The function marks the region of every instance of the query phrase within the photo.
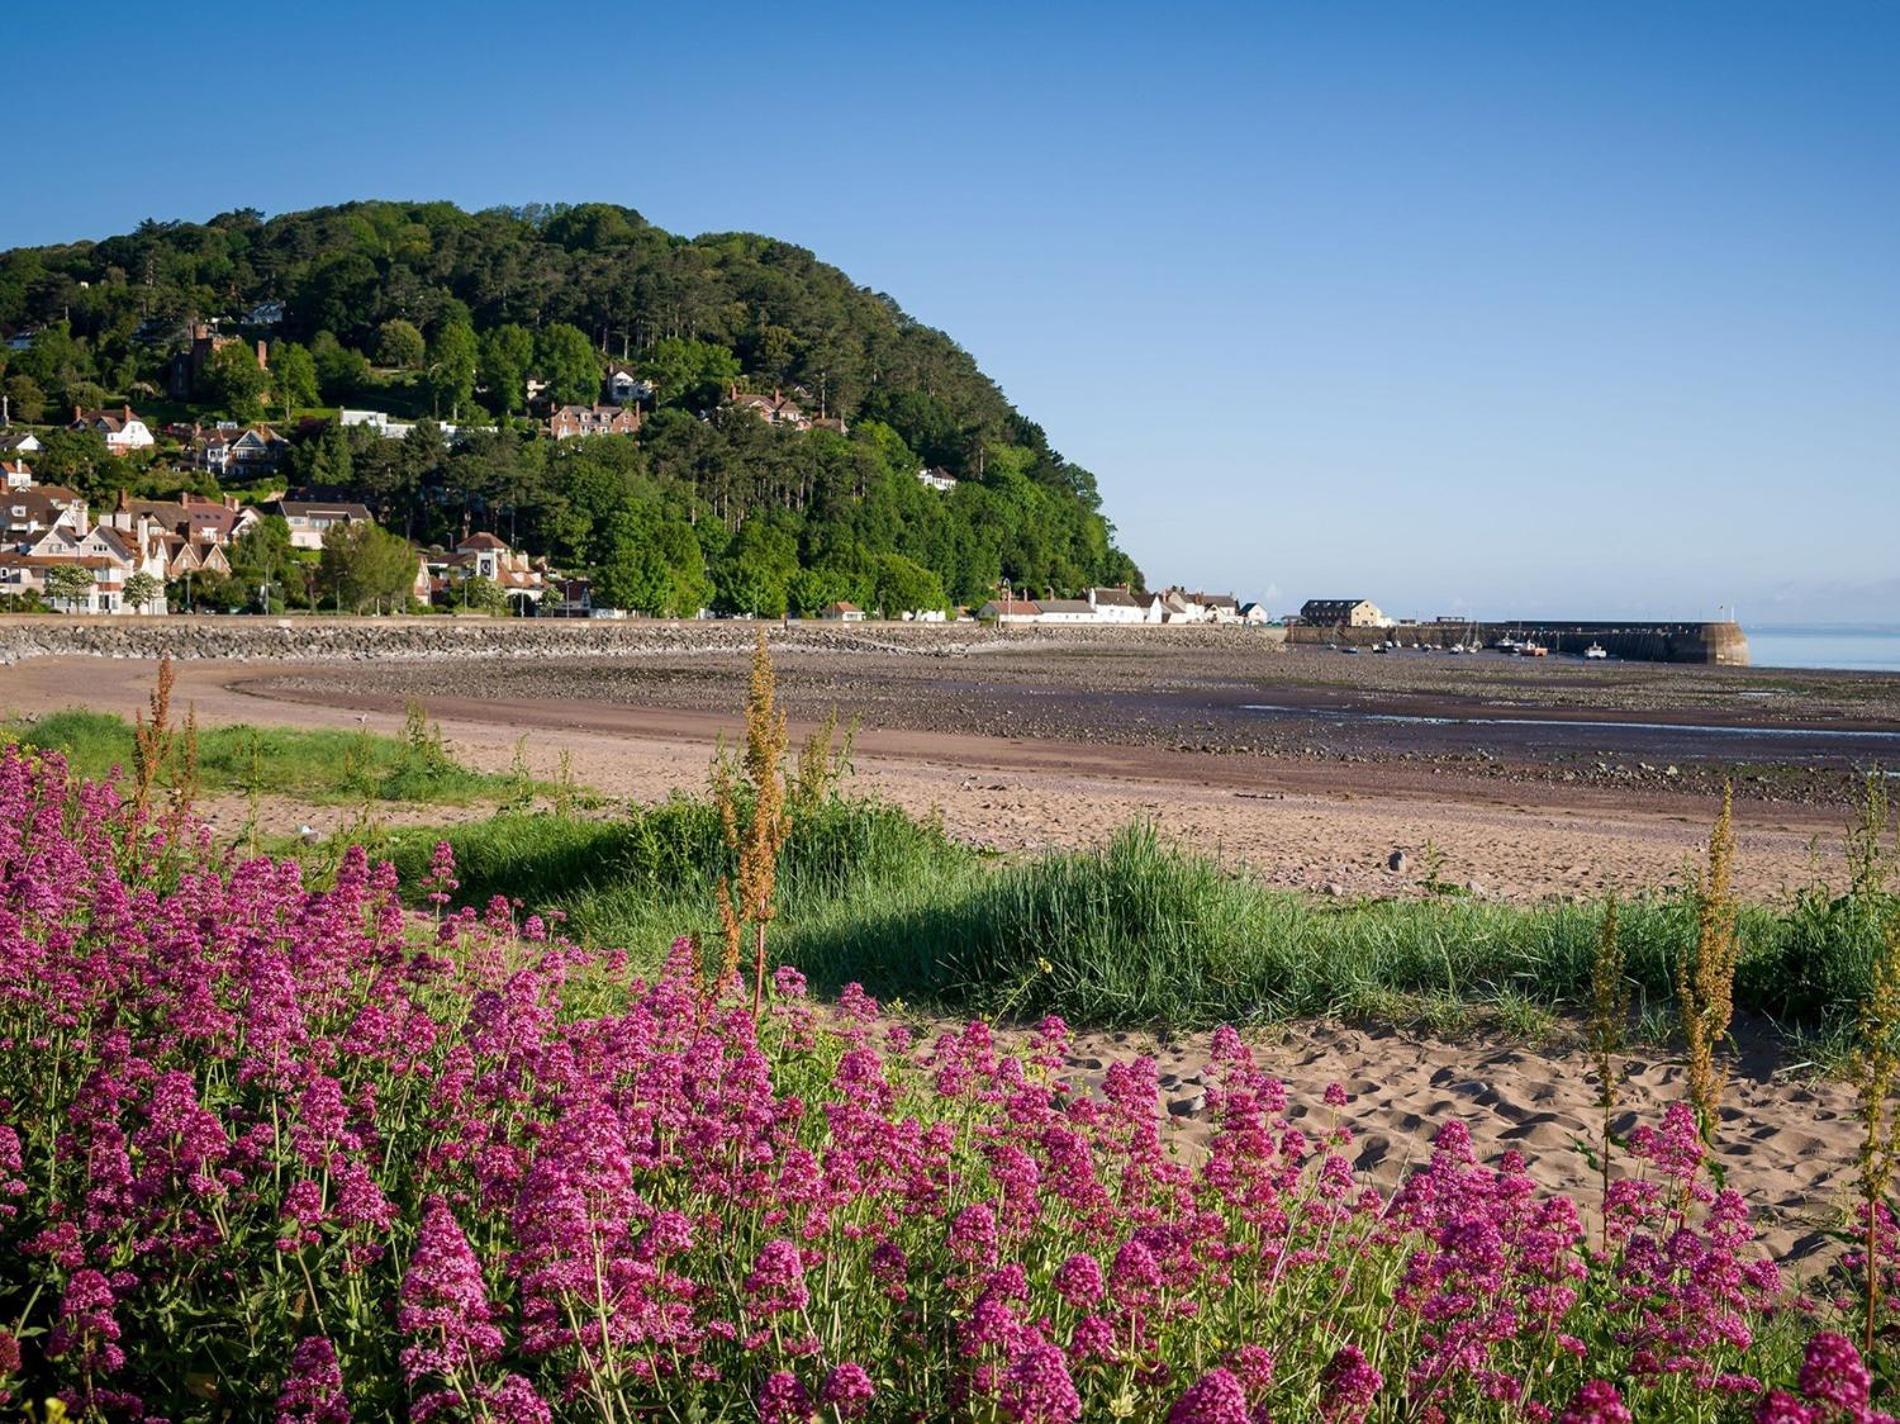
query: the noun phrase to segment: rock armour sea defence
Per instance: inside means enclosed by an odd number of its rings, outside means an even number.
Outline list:
[[[798,622],[785,626],[773,621],[515,620],[439,617],[406,618],[262,617],[79,618],[18,616],[0,618],[0,664],[33,657],[90,656],[130,659],[313,660],[361,661],[382,658],[447,659],[471,656],[534,658],[608,657],[690,653],[725,654],[748,651],[762,628],[776,650],[954,656],[994,647],[1019,651],[1039,645],[1120,644],[1146,639],[1171,647],[1278,644],[1281,630],[1238,627],[995,628],[979,625],[837,624]]]

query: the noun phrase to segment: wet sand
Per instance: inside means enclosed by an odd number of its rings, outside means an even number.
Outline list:
[[[1738,777],[1742,890],[1769,899],[1841,869],[1838,845],[1861,749],[1791,742],[1813,762],[1736,763],[1722,734],[1708,734],[1672,763],[1647,743],[1597,756],[1515,722],[1477,752],[1420,745],[1416,723],[1373,721],[1365,744],[1331,734],[1322,718],[1293,729],[1235,711],[1251,702],[1352,698],[1378,708],[1493,704],[1506,697],[1538,709],[1564,705],[1634,737],[1696,735],[1626,726],[1752,717],[1759,726],[1890,731],[1900,680],[1816,679],[1814,695],[1779,690],[1787,676],[1718,669],[1477,666],[1455,674],[1483,680],[1458,693],[1451,668],[1387,667],[1388,659],[1262,652],[1252,660],[1202,650],[1158,659],[1113,650],[1007,647],[957,658],[789,652],[780,658],[781,690],[800,732],[830,711],[861,719],[854,759],[858,787],[919,813],[939,813],[952,834],[1005,851],[1098,844],[1133,819],[1246,867],[1269,884],[1346,894],[1415,895],[1427,846],[1443,857],[1440,874],[1493,897],[1517,900],[1636,892],[1673,883],[1699,855],[1724,777]],[[745,659],[725,654],[597,662],[493,660],[321,664],[180,662],[177,699],[207,721],[399,729],[406,700],[420,698],[459,756],[482,769],[505,769],[521,736],[535,773],[551,776],[565,751],[580,781],[611,797],[647,800],[702,787],[713,746],[738,734]],[[34,714],[76,704],[131,713],[150,687],[154,666],[132,660],[36,659],[0,671],[0,709]],[[315,807],[307,822],[325,831],[352,813]]]

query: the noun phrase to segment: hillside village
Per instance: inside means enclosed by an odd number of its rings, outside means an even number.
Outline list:
[[[193,582],[223,588],[242,584],[246,603],[224,611],[268,611],[299,596],[307,608],[364,611],[351,568],[364,540],[382,532],[366,503],[298,489],[254,497],[286,470],[292,450],[330,429],[366,431],[381,440],[405,441],[427,423],[447,442],[463,440],[478,427],[397,418],[378,410],[339,408],[333,420],[306,416],[288,437],[271,423],[173,422],[157,430],[127,403],[115,409],[74,409],[66,425],[41,431],[9,421],[0,431],[5,498],[0,523],[0,611],[159,615],[195,605]],[[446,546],[403,546],[414,567],[406,582],[388,576],[370,597],[376,612],[439,610],[528,616],[625,618],[629,611],[597,599],[589,577],[558,571],[488,531],[473,531]],[[1017,593],[1006,584],[976,610],[933,603],[868,610],[847,599],[833,599],[803,614],[832,621],[978,619],[1003,625],[1148,624],[1264,624],[1271,618],[1264,605],[1176,587],[1152,594],[1130,585],[1085,588],[1075,597]],[[181,491],[166,498],[133,497],[122,489],[108,507],[96,508],[77,488],[36,478],[35,462],[56,430],[99,437],[109,458],[155,455],[154,466],[231,478],[254,488],[252,498]],[[652,388],[623,363],[608,363],[599,401],[590,406],[548,404],[537,434],[550,441],[634,435]],[[790,394],[746,392],[733,384],[725,397],[730,408],[775,426],[848,431],[842,418],[808,416]],[[202,351],[223,349],[208,327],[200,326],[179,362],[178,390],[188,391]],[[959,481],[941,468],[918,468],[918,485],[940,495],[954,491]],[[254,358],[268,372],[267,348],[259,342]],[[716,616],[703,606],[691,616]]]
[[[365,203],[268,219],[240,211],[203,224],[147,224],[120,239],[0,253],[0,453],[6,486],[0,609],[123,612],[446,611],[518,616],[994,619],[1005,624],[1264,622],[1265,609],[1180,588],[1150,593],[1101,512],[1092,475],[1062,458],[957,347],[794,247],[747,235],[681,240],[604,204],[462,213],[446,204]]]

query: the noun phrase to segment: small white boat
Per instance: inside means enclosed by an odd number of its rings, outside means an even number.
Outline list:
[[[1463,655],[1466,651],[1465,646],[1461,643],[1453,643],[1446,651],[1452,655]]]
[[[1583,653],[1583,658],[1591,660],[1603,660],[1608,658],[1608,651],[1594,641]]]

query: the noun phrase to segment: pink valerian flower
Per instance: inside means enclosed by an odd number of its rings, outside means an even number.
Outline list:
[[[479,1391],[478,1396],[487,1424],[552,1424],[552,1414],[548,1405],[530,1382],[518,1374],[508,1373],[496,1384]]]
[[[19,1137],[12,1127],[0,1123],[0,1222],[17,1215],[16,1201],[27,1193],[28,1185],[24,1177],[23,1156]]]
[[[107,1375],[119,1369],[126,1360],[120,1344],[121,1332],[114,1313],[114,1292],[106,1277],[96,1269],[86,1268],[72,1272],[61,1298],[56,1322],[48,1341],[48,1355],[70,1361],[76,1369],[91,1375]]]
[[[427,893],[426,898],[437,910],[438,918],[453,896],[454,891],[461,887],[455,873],[456,869],[453,847],[446,841],[439,841],[433,849],[430,870],[420,883]]]
[[[1167,1414],[1167,1424],[1249,1424],[1248,1394],[1238,1379],[1227,1369],[1218,1367],[1205,1374],[1180,1395]]]
[[[1633,1417],[1614,1384],[1607,1380],[1593,1379],[1582,1385],[1561,1416],[1558,1424],[1633,1424]]]
[[[963,1208],[952,1221],[949,1234],[950,1255],[965,1266],[977,1269],[986,1268],[995,1261],[998,1245],[997,1223],[994,1210],[988,1203],[978,1202]]]
[[[768,1376],[758,1395],[756,1403],[760,1424],[810,1424],[812,1411],[810,1397],[803,1384],[790,1371],[778,1370]]]
[[[401,1286],[397,1326],[408,1341],[401,1350],[401,1366],[411,1387],[433,1382],[469,1382],[470,1372],[498,1357],[504,1341],[495,1324],[478,1264],[446,1200],[437,1194],[426,1201],[414,1252]],[[421,1416],[448,1406],[457,1396],[453,1387],[418,1397],[415,1412]]]
[[[904,1249],[891,1241],[881,1242],[871,1251],[868,1262],[871,1275],[880,1285],[886,1297],[899,1302],[907,1298],[908,1257]]]
[[[1858,1419],[1866,1412],[1873,1380],[1857,1349],[1845,1336],[1834,1332],[1818,1332],[1808,1343],[1799,1377],[1800,1392],[1810,1403],[1849,1413]]]
[[[277,1398],[275,1416],[277,1424],[350,1424],[351,1416],[345,1396],[342,1376],[333,1346],[327,1337],[313,1334],[300,1341],[293,1352],[290,1368]]]
[[[859,1364],[847,1361],[836,1366],[829,1372],[820,1388],[819,1397],[821,1403],[833,1409],[842,1419],[856,1419],[865,1413],[876,1394],[874,1382],[868,1372]]]
[[[1067,1258],[1055,1272],[1052,1283],[1057,1294],[1068,1304],[1078,1309],[1085,1308],[1101,1298],[1104,1286],[1101,1268],[1095,1257],[1087,1253],[1078,1252]]]
[[[1756,1424],[1820,1424],[1820,1417],[1817,1411],[1802,1403],[1786,1391],[1776,1390],[1766,1395],[1757,1407],[1753,1417]]]
[[[1081,1418],[1082,1406],[1062,1351],[1051,1345],[1039,1344],[1026,1348],[1010,1363],[1000,1383],[999,1401],[1004,1417],[1019,1424],[1074,1424]]]
[[[752,1311],[767,1314],[803,1310],[810,1301],[802,1255],[796,1243],[782,1238],[769,1241],[761,1248],[744,1283]]]
[[[1370,1365],[1362,1351],[1356,1345],[1348,1344],[1338,1350],[1322,1371],[1320,1379],[1320,1417],[1329,1424],[1355,1424],[1362,1419],[1384,1384],[1382,1373]]]
[[[1228,1369],[1241,1384],[1250,1399],[1256,1399],[1265,1394],[1273,1385],[1276,1375],[1275,1359],[1269,1351],[1259,1345],[1247,1344],[1237,1347],[1229,1353],[1225,1362]]]

